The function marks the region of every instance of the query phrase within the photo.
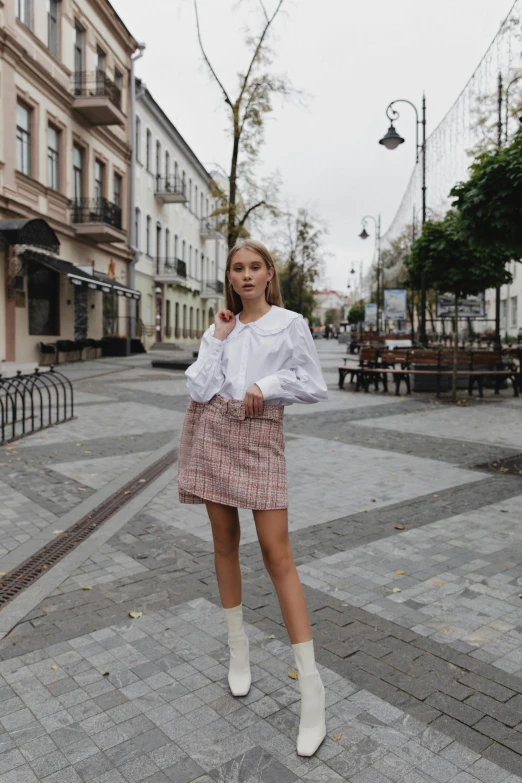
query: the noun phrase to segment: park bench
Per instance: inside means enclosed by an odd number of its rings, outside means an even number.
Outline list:
[[[440,396],[442,380],[447,381],[446,388],[450,386],[453,373],[453,351],[412,349],[390,351],[366,348],[361,350],[361,359],[358,367],[339,367],[339,387],[343,388],[346,375],[350,373],[352,382],[355,375],[357,379],[356,392],[362,388],[367,392],[372,381],[376,390],[382,382],[384,391],[388,392],[388,375],[391,375],[395,383],[395,395],[400,395],[400,385],[404,381],[407,393],[411,393],[411,377],[427,382],[432,386],[435,380],[436,396]],[[499,394],[500,386],[503,380],[511,379],[514,396],[518,397],[522,374],[521,352],[518,356],[520,365],[518,370],[513,364],[509,367],[503,363],[501,353],[488,351],[459,351],[457,355],[457,378],[465,378],[467,382],[468,394],[472,395],[475,384],[478,386],[479,396],[483,398],[484,379],[491,379],[494,383],[495,394]]]

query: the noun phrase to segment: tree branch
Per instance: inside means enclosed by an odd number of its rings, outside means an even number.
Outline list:
[[[250,214],[255,210],[262,206],[268,206],[266,202],[263,200],[253,205],[247,209],[240,221],[238,223],[238,228],[243,228],[244,225]]]
[[[263,1],[264,0],[259,0],[259,2],[263,11],[266,20],[268,23],[269,18],[265,7]]]
[[[267,17],[267,21],[257,45],[253,56],[244,79],[240,94],[237,100],[237,104],[239,105],[245,92],[252,69],[262,47],[263,42],[268,32],[269,28],[277,15],[284,1],[285,0],[280,0],[271,18]]]
[[[217,83],[222,91],[225,98],[225,102],[232,108],[232,103],[227,93],[225,88],[219,79],[212,66],[208,58],[203,46],[199,22],[199,18],[197,0],[194,0],[194,6],[196,18],[196,22],[198,39],[201,51],[203,55],[204,59]]]

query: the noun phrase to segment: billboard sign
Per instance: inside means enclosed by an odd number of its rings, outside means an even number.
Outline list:
[[[384,316],[385,320],[390,320],[394,321],[399,320],[407,320],[407,292],[403,289],[386,289],[384,292]]]
[[[481,318],[485,316],[485,301],[484,292],[476,296],[471,296],[464,298],[458,300],[458,316],[462,318],[471,317]],[[455,297],[451,294],[437,294],[437,317],[441,318],[448,317],[454,317],[455,311]]]
[[[377,324],[377,304],[371,303],[369,304],[365,304],[365,324]]]

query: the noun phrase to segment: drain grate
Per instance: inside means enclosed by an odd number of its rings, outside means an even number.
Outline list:
[[[174,449],[155,462],[148,468],[121,488],[106,500],[53,540],[27,559],[19,566],[1,578],[0,587],[0,609],[12,600],[70,552],[133,498],[149,485],[167,469],[177,461],[178,451]]]

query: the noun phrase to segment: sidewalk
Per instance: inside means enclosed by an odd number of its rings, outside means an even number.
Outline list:
[[[290,407],[285,411],[292,547],[309,606],[317,660],[327,691],[327,739],[310,760],[295,754],[299,714],[299,685],[287,675],[296,666],[273,586],[264,568],[250,512],[240,511],[244,611],[251,647],[253,684],[248,697],[232,698],[227,684],[227,637],[215,577],[211,530],[204,507],[178,504],[175,468],[169,468],[67,556],[0,611],[0,735],[0,783],[169,783],[334,783],[347,780],[356,783],[522,783],[522,477],[486,469],[484,464],[522,452],[522,401],[506,393],[456,408],[422,395],[406,397],[337,390],[337,368],[347,349],[333,341],[316,341],[330,395],[328,403]],[[61,367],[74,383],[77,419],[0,449],[0,573],[11,570],[125,485],[177,444],[187,402],[184,374],[152,369],[150,355]]]

